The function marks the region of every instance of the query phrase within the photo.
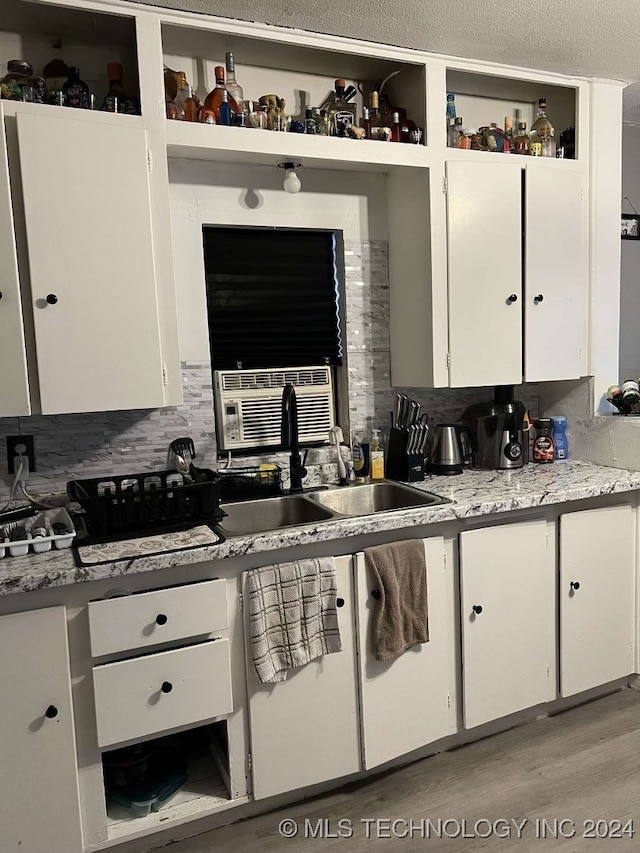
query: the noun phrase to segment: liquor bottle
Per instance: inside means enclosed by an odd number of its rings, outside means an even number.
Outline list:
[[[218,108],[218,113],[216,117],[220,125],[231,126],[231,117],[232,111],[229,102],[229,96],[227,90],[223,89],[221,93],[221,101]]]
[[[455,147],[460,148],[460,138],[464,135],[463,124],[463,118],[460,116],[456,116],[454,125],[455,129]]]
[[[504,121],[504,130],[505,146],[504,148],[505,152],[513,152],[513,117],[510,115],[506,115]]]
[[[316,135],[317,131],[317,127],[312,108],[306,108],[305,113],[305,134]]]
[[[335,93],[333,103],[329,105],[329,123],[331,136],[346,137],[351,126],[355,125],[355,105],[345,100],[344,94],[346,85],[345,80],[340,78],[335,80]]]
[[[242,87],[238,83],[236,79],[234,58],[233,53],[229,51],[225,54],[226,72],[226,88],[231,99],[235,101],[238,106],[240,106],[244,100],[244,95]]]
[[[178,110],[180,119],[184,119],[184,105],[188,96],[187,88],[188,86],[185,72],[181,71],[176,72],[177,88],[177,92],[174,101]]]
[[[389,141],[391,134],[390,126],[380,113],[379,102],[379,93],[373,90],[369,95],[369,115],[371,139],[383,141]]]
[[[231,111],[235,113],[241,111],[239,106],[233,97],[228,94],[225,83],[225,68],[221,66],[216,66],[215,71],[216,86],[206,97],[201,115],[214,114],[216,124],[221,124],[220,115],[220,106],[222,102],[222,93],[227,91],[227,103]]]
[[[546,114],[546,99],[540,98],[538,104],[538,110],[536,119],[532,125],[529,133],[530,145],[530,151],[533,147],[540,156],[551,157],[555,157],[556,151],[556,144],[554,136],[554,129]]]
[[[392,113],[391,130],[391,142],[402,142],[402,127],[399,112],[395,111]]]
[[[513,140],[514,146],[514,154],[529,155],[529,137],[526,130],[526,122],[519,122],[517,133]]]
[[[73,65],[69,70],[69,77],[63,86],[64,105],[70,107],[88,109],[90,106],[90,95],[88,85],[80,79],[79,68]]]
[[[108,112],[121,113],[132,112],[131,105],[123,87],[123,66],[119,63],[107,63],[107,71],[109,82],[109,89],[103,101],[101,109]]]
[[[455,93],[448,93],[447,96],[446,111],[447,127],[451,118],[456,119]]]
[[[187,85],[186,97],[182,105],[183,113],[183,118],[185,121],[194,122],[198,121],[198,113],[200,108],[200,104],[193,92],[191,85]]]
[[[365,106],[363,109],[363,114],[360,126],[365,132],[365,139],[371,139],[371,124],[369,116],[369,109]]]
[[[452,148],[458,148],[458,143],[459,135],[456,129],[455,124],[456,118],[449,118],[448,122],[449,121],[447,133],[447,147]]]

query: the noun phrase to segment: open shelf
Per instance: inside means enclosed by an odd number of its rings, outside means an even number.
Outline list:
[[[151,811],[147,816],[133,817],[126,808],[107,800],[107,833],[109,841],[142,836],[167,826],[181,823],[226,809],[238,804],[238,800],[232,801],[230,797],[226,735],[226,722],[222,722],[198,728],[177,736],[170,736],[149,743],[162,746],[163,742],[171,741],[184,747],[188,763],[188,777],[183,786],[157,811]]]
[[[399,71],[383,88],[394,105],[406,108],[408,117],[421,127],[426,127],[426,66],[422,63],[399,62],[364,54],[304,46],[294,43],[220,32],[213,30],[163,24],[162,29],[164,64],[175,71],[183,71],[199,97],[203,100],[215,85],[214,67],[225,63],[225,51],[233,51],[236,65],[236,75],[246,100],[257,100],[260,96],[273,93],[286,100],[285,112],[293,118],[303,120],[306,107],[320,107],[334,87],[335,78],[343,78],[360,89],[355,98],[357,110],[355,123],[360,124],[363,102],[367,104],[368,94],[376,83]]]
[[[348,139],[281,132],[208,125],[177,121],[166,121],[167,152],[170,157],[263,165],[275,165],[280,162],[290,160],[317,168],[346,169],[350,171],[388,172],[397,166],[428,167],[430,162],[429,152],[424,146],[398,143]]]
[[[577,128],[577,88],[511,77],[465,71],[448,67],[446,74],[446,90],[455,94],[457,115],[463,117],[463,126],[477,128],[495,123],[503,128],[505,115],[514,115],[514,133],[517,129],[515,122],[515,110],[519,111],[521,121],[526,122],[528,131],[536,116],[538,99],[547,98],[547,114],[555,130],[555,137],[558,144],[560,133],[570,127]],[[446,106],[444,102],[442,108],[444,118]]]
[[[6,73],[6,62],[12,59],[22,59],[32,66],[34,75],[42,76],[44,67],[53,59],[61,59],[69,66],[78,66],[82,77],[95,97],[96,110],[99,110],[109,87],[106,64],[116,61],[123,66],[125,91],[139,100],[139,88],[135,18],[125,15],[40,4],[23,0],[3,0],[0,4],[0,54],[3,59],[0,78]],[[4,100],[4,104],[13,102]]]

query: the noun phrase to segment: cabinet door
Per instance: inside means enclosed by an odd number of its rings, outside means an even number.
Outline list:
[[[571,513],[562,516],[560,522],[560,684],[562,696],[569,696],[631,674],[634,670],[634,597],[635,591],[634,518],[631,506],[618,506]]]
[[[452,617],[448,618],[447,573],[444,558],[444,541],[440,536],[424,540],[425,549],[428,593],[429,642],[410,649],[393,661],[377,661],[374,656],[372,633],[372,615],[376,602],[372,596],[373,584],[363,553],[356,555],[356,575],[358,658],[358,670],[361,701],[361,724],[364,764],[367,770],[455,732],[450,709],[450,651],[454,644]]]
[[[525,380],[531,382],[577,378],[585,374],[586,307],[588,289],[586,248],[583,231],[582,177],[579,172],[540,167],[526,169],[525,209]]]
[[[141,127],[100,124],[65,116],[57,117],[19,114],[17,120],[29,256],[41,403],[43,414],[157,407],[164,405],[163,376],[153,250],[146,132]]]
[[[555,546],[546,521],[538,520],[463,532],[460,536],[460,570],[461,574],[464,726],[470,728],[555,698]]]
[[[0,747],[0,849],[5,853],[80,853],[82,846],[75,742],[72,713],[65,608],[57,607],[0,617],[0,681],[2,685]]]
[[[361,766],[357,711],[357,699],[351,557],[336,558],[339,603],[338,612],[342,651],[321,657],[300,668],[289,671],[285,682],[263,685],[258,681],[252,661],[247,620],[245,631],[253,787],[254,799],[260,799],[359,772]]]
[[[500,163],[491,164],[447,162],[447,196],[450,386],[457,387],[520,383],[522,379],[522,302],[521,168],[513,165]]]
[[[13,219],[13,210],[10,188],[6,142],[2,109],[0,104],[0,362],[2,366],[2,391],[0,395],[0,417],[27,415],[31,414],[21,300]]]

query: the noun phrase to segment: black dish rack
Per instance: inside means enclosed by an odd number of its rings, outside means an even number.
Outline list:
[[[108,476],[92,479],[70,481],[67,485],[67,492],[71,500],[78,502],[83,508],[97,533],[104,536],[124,533],[130,535],[190,527],[200,523],[216,523],[225,515],[220,508],[220,479],[215,472],[208,469],[193,469],[197,482],[188,482],[176,469],[121,476]]]
[[[282,495],[281,479],[282,471],[280,467],[276,465],[273,469],[262,469],[258,466],[241,467],[224,469],[218,469],[217,473],[220,478],[220,487],[221,499],[223,503],[228,502],[257,499]]]

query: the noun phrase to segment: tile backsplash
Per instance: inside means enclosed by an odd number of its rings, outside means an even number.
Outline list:
[[[0,419],[0,500],[4,500],[12,479],[6,469],[6,436],[23,433],[35,435],[38,471],[30,475],[29,487],[34,494],[63,490],[70,478],[88,478],[158,469],[164,467],[168,444],[174,438],[190,435],[196,444],[199,464],[210,467],[216,465],[216,451],[211,370],[208,362],[182,363],[184,403],[180,406],[162,409]],[[396,390],[404,392],[421,402],[429,413],[432,423],[458,419],[464,408],[472,402],[490,397],[490,389],[397,389],[391,387],[390,373],[388,245],[384,240],[356,244],[345,242],[345,293],[346,357],[349,393],[349,417],[352,430],[367,431],[373,426],[387,428]],[[308,483],[335,478],[332,452],[327,447],[310,451]],[[536,385],[524,385],[515,393],[535,415],[538,410],[538,391]],[[270,454],[269,458],[286,466],[287,454]],[[247,457],[248,464],[262,457]]]

